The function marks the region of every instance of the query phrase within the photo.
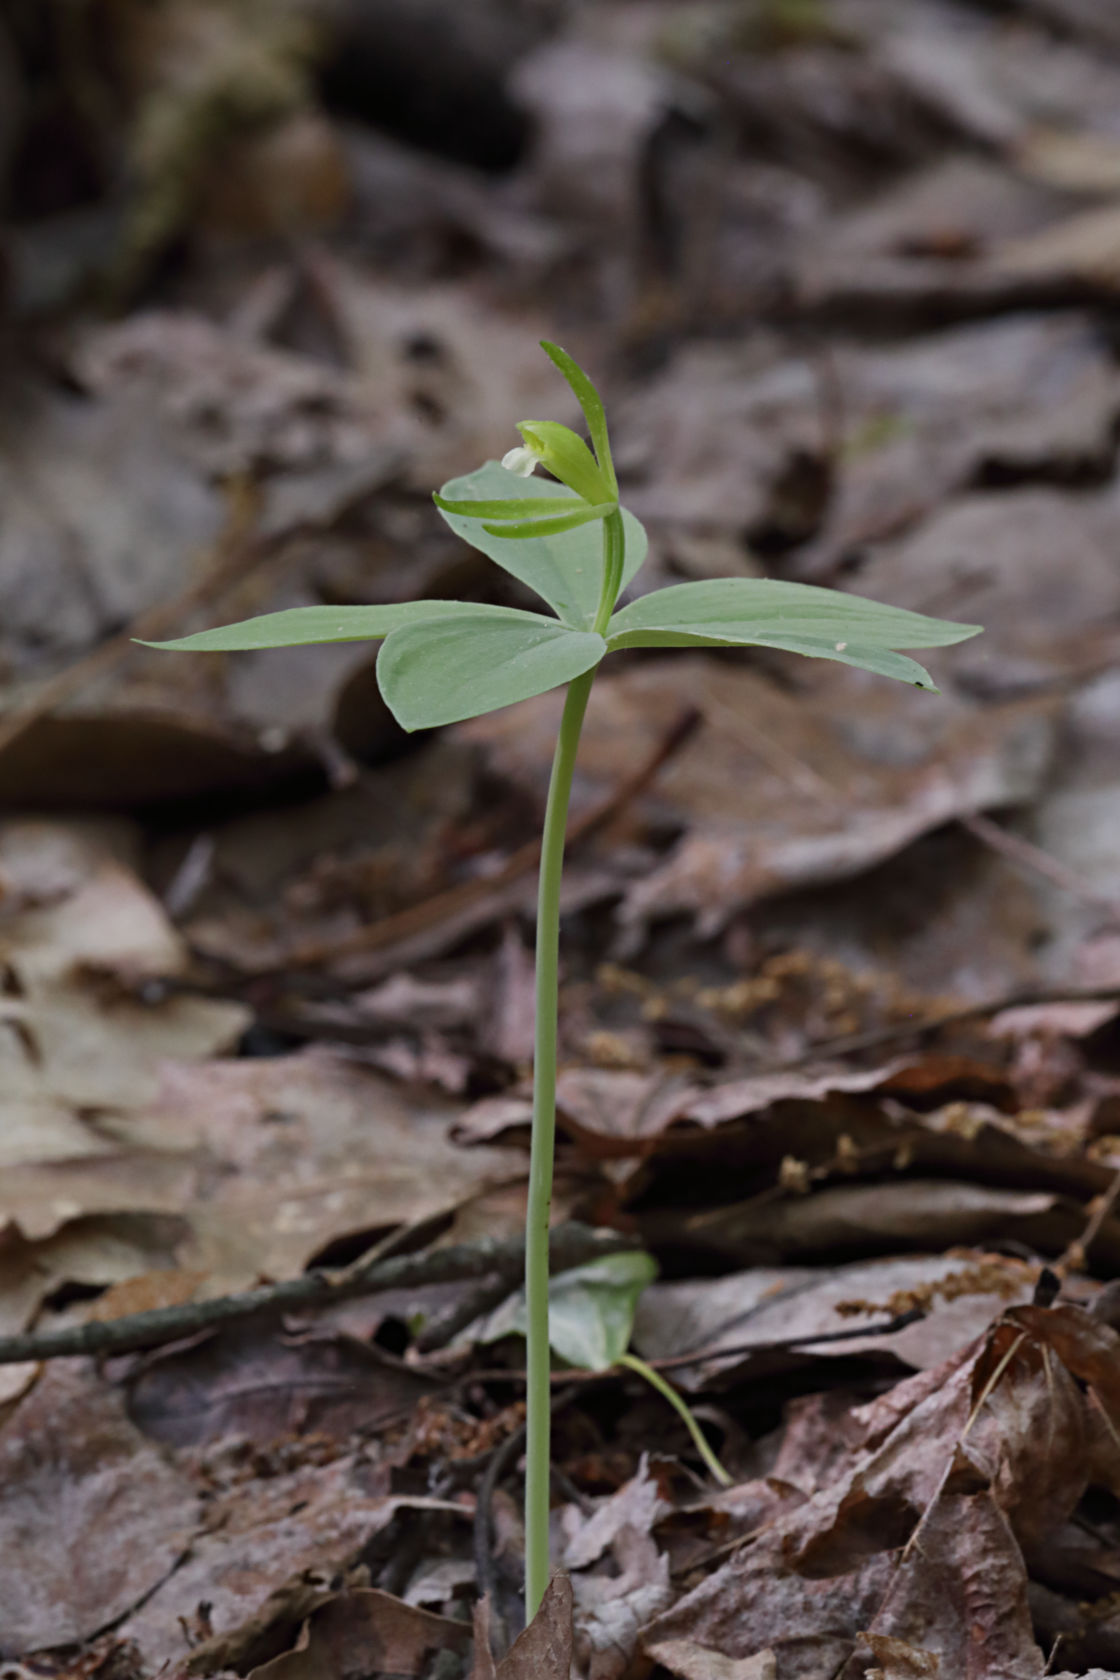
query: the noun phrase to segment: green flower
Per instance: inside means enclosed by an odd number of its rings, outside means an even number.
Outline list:
[[[526,421],[518,424],[517,429],[523,437],[525,448],[558,480],[577,493],[590,506],[617,505],[617,488],[607,478],[585,442],[570,428],[559,423],[543,421]]]
[[[529,477],[540,464],[579,499],[573,503],[550,497],[479,501],[449,500],[435,494],[434,501],[442,512],[489,521],[483,528],[488,534],[512,538],[555,535],[604,517],[618,509],[618,492],[601,401],[584,373],[562,349],[547,342],[542,347],[572,385],[587,420],[595,452],[569,427],[555,422],[529,420],[517,424],[524,443],[507,452],[500,465],[518,477]]]

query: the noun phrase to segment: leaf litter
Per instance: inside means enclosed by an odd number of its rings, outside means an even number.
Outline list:
[[[219,1676],[748,1680],[1107,1675],[1120,1669],[1120,1352],[1110,1280],[1118,1270],[1115,552],[1118,36],[1102,6],[1029,0],[1009,8],[858,0],[562,7],[480,2],[467,47],[444,0],[423,7],[424,65],[395,7],[162,6],[70,9],[105,49],[70,57],[27,6],[0,23],[0,369],[7,401],[0,451],[0,1338],[171,1314],[140,1353],[0,1365],[0,1656],[15,1676]],[[270,609],[435,595],[526,605],[513,579],[495,588],[429,509],[429,489],[508,445],[511,421],[544,398],[536,339],[563,335],[605,378],[627,498],[651,527],[651,581],[765,574],[831,584],[989,626],[936,664],[942,698],[886,696],[852,673],[794,668],[773,653],[638,664],[598,685],[579,773],[566,909],[557,1219],[600,1223],[661,1267],[638,1301],[632,1348],[686,1394],[735,1482],[717,1490],[678,1417],[629,1370],[556,1368],[555,1583],[537,1620],[518,1633],[520,1364],[516,1291],[500,1269],[212,1324],[207,1304],[386,1255],[416,1258],[517,1233],[524,1211],[533,857],[555,697],[406,746],[374,694],[368,648],[314,649],[169,667],[132,643]],[[610,1300],[579,1271],[566,1280],[572,1360],[603,1367],[629,1324],[635,1281]]]

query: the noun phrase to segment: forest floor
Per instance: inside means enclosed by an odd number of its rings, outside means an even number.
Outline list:
[[[571,1673],[581,1680],[1060,1680],[1120,1673],[1120,996],[1120,9],[1100,0],[306,0],[10,0],[0,40],[0,1680],[520,1680]],[[559,695],[407,738],[378,698],[369,644],[174,660],[134,644],[288,606],[445,596],[526,605],[517,585],[455,539],[430,503],[432,489],[513,446],[520,418],[577,419],[539,339],[563,342],[604,389],[624,498],[652,537],[642,588],[714,575],[823,583],[986,629],[928,657],[940,696],[769,651],[634,656],[598,678],[577,774],[564,912],[556,1227],[560,1270],[621,1247],[657,1261],[634,1315],[632,1348],[685,1394],[733,1482],[715,1485],[675,1411],[629,1370],[556,1368],[554,1554],[572,1589],[508,1656],[520,1626],[522,1343],[514,1332],[530,1113],[534,868]]]

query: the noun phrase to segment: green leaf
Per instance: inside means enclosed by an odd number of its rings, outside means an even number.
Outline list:
[[[950,622],[820,587],[762,579],[721,579],[673,586],[642,598],[615,614],[608,629],[608,648],[613,651],[636,647],[714,647],[740,645],[764,646],[843,663],[938,692],[924,667],[894,650],[901,648],[951,645],[978,633],[981,627]]]
[[[457,534],[541,596],[567,625],[584,631],[594,623],[602,583],[602,531],[597,523],[554,534],[511,538],[486,529],[483,518],[442,511],[444,519]],[[440,498],[455,503],[517,499],[537,501],[544,494],[560,504],[556,512],[578,512],[585,504],[564,486],[544,480],[522,478],[492,460],[470,474],[443,485]],[[625,510],[626,552],[624,583],[634,576],[644,560],[648,545],[643,527]]]
[[[476,603],[447,600],[421,600],[380,606],[311,606],[284,610],[200,632],[167,642],[145,642],[141,644],[163,650],[205,652],[251,651],[312,644],[380,639],[405,625],[474,614],[488,610]]]
[[[745,645],[768,647],[812,658],[828,659],[899,680],[934,693],[940,692],[923,666],[902,653],[884,648],[862,648],[848,643],[842,650],[833,643],[782,633],[753,635],[745,642],[735,638],[678,631],[630,632],[617,643],[608,643],[608,651],[617,651],[621,648],[723,648]]]
[[[784,646],[784,637],[807,638],[816,643],[892,649],[951,645],[979,633],[981,627],[937,619],[842,592],[809,585],[766,579],[719,579],[672,586],[639,599],[615,614],[608,629],[611,648],[649,644],[633,639],[638,632],[667,631],[711,637],[720,642]]]
[[[554,1352],[569,1364],[584,1369],[602,1370],[616,1364],[628,1348],[637,1303],[643,1290],[657,1275],[657,1264],[647,1253],[636,1251],[606,1256],[551,1277],[549,1288],[551,1344]],[[526,1329],[525,1293],[521,1292],[500,1306],[488,1319],[480,1339],[489,1343],[513,1334],[524,1336]]]
[[[380,690],[398,722],[408,731],[461,721],[545,692],[587,672],[601,660],[607,647],[599,635],[574,629],[534,613],[494,607],[478,607],[472,615],[408,625],[390,634],[379,655],[377,669]]]
[[[600,468],[606,476],[612,490],[617,494],[617,482],[613,467],[605,411],[597,389],[584,371],[564,349],[549,341],[541,341],[541,346],[568,382],[579,402],[586,421]]]
[[[645,1252],[612,1254],[555,1276],[550,1285],[550,1341],[554,1352],[569,1364],[582,1369],[604,1370],[617,1363],[629,1346],[637,1303],[642,1292],[657,1274],[656,1262]]]
[[[805,657],[831,660],[912,685],[932,693],[940,692],[927,670],[918,662],[904,654],[884,647],[861,647],[850,644],[845,649],[838,649],[835,644],[786,635],[758,639],[756,644],[799,654]],[[720,641],[715,645],[726,646],[731,644]]]

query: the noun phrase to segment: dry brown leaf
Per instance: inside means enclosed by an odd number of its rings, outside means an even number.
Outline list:
[[[715,520],[737,532],[778,532],[797,474],[820,480],[816,503],[803,497],[802,527],[785,534],[810,541],[798,554],[798,575],[833,581],[836,566],[870,540],[909,528],[949,496],[976,481],[1104,477],[1111,461],[1111,430],[1120,396],[1115,370],[1101,341],[1080,315],[1071,313],[997,318],[873,347],[831,341],[826,365],[787,360],[773,340],[749,339],[743,348],[684,345],[652,386],[617,407],[620,456],[653,482],[636,484],[627,499],[641,515],[669,522],[673,554],[681,545],[677,531],[708,530]],[[1017,185],[1002,169],[972,160],[951,159],[927,176],[908,174],[894,192],[814,238],[805,259],[806,285],[815,293],[846,283],[869,286],[878,267],[892,274],[928,269],[931,259],[903,259],[895,250],[949,236],[985,239],[1032,229],[1051,212],[1051,195]],[[841,457],[829,495],[823,461],[830,415]],[[951,288],[972,265],[934,262],[942,287]],[[940,591],[936,611],[955,611],[952,596]],[[1034,398],[1044,386],[1049,398],[1041,408]],[[741,573],[750,564],[737,543]]]
[[[663,770],[641,809],[685,831],[669,857],[629,888],[618,916],[629,927],[682,912],[695,915],[701,934],[712,934],[746,905],[780,893],[844,879],[881,862],[953,816],[1031,797],[1050,759],[1052,725],[1045,709],[1029,705],[972,710],[942,697],[934,707],[914,692],[888,693],[884,684],[830,679],[796,700],[752,672],[718,660],[680,657],[671,663],[649,662],[600,680],[592,696],[581,755],[580,800],[617,783],[637,753],[652,750],[687,701],[705,720],[687,751]],[[499,712],[458,727],[461,738],[485,743],[493,770],[537,790],[546,778],[557,714],[557,696],[546,695],[512,712]]]
[[[653,1238],[685,1243],[738,1264],[777,1262],[908,1248],[924,1250],[1007,1241],[1011,1233],[1040,1252],[1059,1255],[1084,1229],[1084,1212],[1078,1203],[1044,1191],[1010,1191],[957,1180],[914,1177],[873,1183],[827,1185],[807,1196],[794,1195],[778,1201],[768,1192],[747,1201],[697,1213],[657,1211],[640,1216],[639,1225]],[[1111,1221],[1096,1240],[1104,1264],[1120,1258],[1120,1232]]]
[[[1016,276],[1044,277],[1069,286],[1080,282],[1109,293],[1120,287],[1120,211],[1114,203],[1103,207],[1084,210],[1032,235],[1008,242],[993,254],[992,265],[996,272]]]
[[[241,1672],[292,1646],[315,1601],[324,1602],[367,1545],[397,1521],[408,1527],[424,1521],[426,1512],[439,1521],[456,1520],[462,1509],[439,1500],[386,1498],[371,1488],[370,1469],[359,1455],[348,1455],[327,1464],[305,1463],[294,1469],[269,1465],[266,1454],[257,1475],[246,1475],[243,1452],[233,1447],[212,1463],[211,1506],[204,1531],[194,1536],[189,1555],[157,1590],[121,1627],[121,1636],[135,1642],[151,1671],[168,1662],[189,1664],[189,1671],[208,1674],[218,1668],[235,1666]],[[204,1646],[192,1653],[185,1631],[199,1603],[209,1603],[211,1632]],[[405,1617],[408,1626],[425,1626]]]
[[[88,1231],[96,1251],[100,1239],[130,1241],[148,1252],[148,1263],[139,1269],[149,1270],[189,1235],[181,1213],[199,1192],[200,1163],[168,1138],[166,1150],[117,1148],[109,1151],[6,1168],[0,1183],[0,1213],[7,1227],[32,1244],[51,1241],[72,1222],[90,1220]],[[126,1273],[118,1271],[105,1282],[122,1281]],[[126,1214],[139,1223],[125,1223]]]
[[[212,847],[206,879],[186,930],[194,948],[238,969],[282,967],[292,951],[316,946],[333,973],[340,968],[330,957],[337,943],[367,924],[420,900],[444,884],[446,835],[472,818],[476,778],[470,753],[444,740],[428,744],[423,754],[380,766],[351,786],[288,809],[281,824],[271,810],[257,811],[216,824],[206,832]],[[166,873],[176,872],[182,861],[182,848],[166,845],[157,849],[158,866]]]
[[[742,1550],[732,1564],[724,1565],[643,1631],[642,1648],[651,1655],[664,1643],[685,1639],[738,1661],[772,1651],[779,1680],[813,1680],[817,1676],[837,1672],[850,1653],[856,1636],[874,1615],[893,1575],[889,1552],[866,1559],[856,1568],[835,1576],[807,1576],[787,1563],[779,1527],[774,1527]]]
[[[779,1680],[774,1652],[765,1651],[740,1659],[730,1658],[687,1639],[665,1640],[647,1648],[648,1655],[682,1680]]]
[[[1116,535],[1115,511],[1106,498],[1099,501],[1057,490],[1028,487],[999,493],[976,493],[945,504],[911,534],[873,550],[859,577],[859,591],[917,610],[929,610],[935,600],[941,612],[986,625],[982,649],[951,651],[943,668],[989,695],[1021,693],[1040,686],[1060,672],[1083,673],[1106,652],[1107,625],[1120,601],[1120,592],[1110,558]],[[1062,586],[1055,581],[1052,555],[1059,549],[1065,560]]]
[[[845,1418],[842,1453],[819,1437],[808,1466],[809,1498],[787,1510],[645,1632],[647,1650],[667,1639],[688,1638],[737,1660],[773,1647],[780,1677],[818,1673],[826,1660],[852,1680],[870,1663],[864,1635],[885,1641],[872,1649],[888,1674],[920,1674],[927,1655],[939,1657],[946,1673],[973,1673],[995,1680],[1037,1680],[1045,1663],[1031,1631],[1022,1548],[1030,1555],[1064,1524],[1088,1482],[1112,1483],[1117,1459],[1102,1467],[1097,1460],[1098,1403],[1111,1407],[1120,1369],[1120,1337],[1073,1305],[1010,1308],[974,1349],[902,1383]]]
[[[570,1504],[565,1508],[563,1519],[564,1541],[562,1559],[565,1568],[570,1571],[585,1569],[602,1559],[625,1529],[648,1534],[655,1524],[671,1508],[644,1458],[637,1474],[589,1516]]]
[[[159,904],[128,863],[137,837],[130,828],[11,820],[0,829],[0,861],[9,909],[0,926],[0,957],[7,971],[7,1028],[0,1036],[4,1073],[1,1101],[7,1165],[45,1159],[36,1146],[38,1115],[72,1109],[136,1109],[152,1099],[158,1087],[157,1065],[167,1058],[202,1059],[232,1045],[249,1020],[241,1005],[168,994],[149,1004],[132,992],[140,982],[174,976],[186,967],[186,949]],[[60,1137],[59,1152],[98,1154],[112,1146],[89,1130],[84,1150]]]
[[[210,1336],[178,1350],[167,1350],[146,1361],[129,1384],[130,1415],[149,1437],[175,1446],[196,1445],[234,1436],[266,1441],[294,1435],[315,1435],[344,1442],[357,1432],[375,1432],[407,1418],[423,1395],[433,1392],[433,1380],[387,1359],[354,1337],[313,1330],[297,1337],[281,1337],[273,1326],[261,1330],[249,1326]]]
[[[387,1593],[369,1588],[337,1594],[313,1611],[297,1648],[251,1669],[251,1680],[343,1680],[354,1673],[420,1676],[426,1658],[436,1650],[462,1650],[470,1639],[468,1626],[411,1606]]]
[[[1047,184],[1069,191],[1091,195],[1109,195],[1120,192],[1120,148],[1114,135],[1089,131],[1072,132],[1051,128],[1041,128],[1028,135],[1016,149],[1015,158],[1018,169]]]
[[[40,1302],[60,1282],[109,1286],[141,1272],[175,1267],[189,1230],[181,1214],[198,1188],[198,1163],[189,1161],[179,1139],[164,1133],[153,1151],[122,1149],[119,1128],[150,1104],[160,1088],[160,1067],[170,1059],[186,1063],[231,1048],[250,1018],[243,1006],[163,991],[147,1000],[143,984],[171,979],[187,965],[184,944],[130,863],[138,836],[128,825],[10,820],[0,831],[0,863],[6,888],[0,942],[7,1005],[0,1035],[0,1157],[4,1166],[0,1211],[7,1233],[0,1259],[0,1322],[21,1329]]]
[[[573,1600],[571,1583],[565,1575],[556,1574],[551,1580],[535,1617],[514,1643],[507,1655],[497,1667],[496,1680],[569,1680],[573,1646]]]
[[[572,1504],[563,1510],[562,1566],[571,1572],[571,1590],[574,1595],[577,1651],[580,1672],[588,1680],[620,1680],[635,1653],[641,1626],[671,1603],[668,1557],[653,1537],[653,1526],[671,1509],[643,1456],[638,1473],[588,1515]]]
[[[19,1333],[31,1323],[44,1300],[61,1287],[107,1288],[110,1295],[139,1278],[181,1279],[188,1292],[198,1284],[201,1274],[185,1274],[175,1268],[176,1257],[189,1238],[189,1224],[176,1213],[121,1211],[126,1198],[118,1182],[112,1213],[74,1218],[66,1214],[64,1187],[61,1200],[53,1200],[50,1188],[17,1170],[5,1175],[5,1198],[9,1206],[19,1206],[24,1219],[50,1209],[47,1217],[60,1228],[37,1240],[33,1229],[30,1237],[10,1218],[0,1237],[0,1333]],[[94,1315],[102,1308],[104,1297],[90,1309]],[[22,1206],[23,1191],[29,1192],[29,1204]],[[46,1190],[45,1205],[35,1194]],[[154,1188],[145,1178],[143,1188],[149,1192]]]
[[[977,1680],[1042,1680],[1046,1663],[1032,1632],[1022,1558],[1003,1514],[989,1492],[941,1496],[921,1531],[921,1542],[904,1558],[884,1604],[867,1631],[867,1643],[888,1680],[908,1680],[926,1674],[975,1676]],[[862,1680],[868,1671],[865,1656],[857,1652],[842,1671],[844,1680]]]
[[[90,404],[62,394],[56,385],[50,392],[8,389],[0,451],[0,493],[5,515],[0,532],[0,616],[8,673],[39,674],[44,657],[54,662],[73,660],[142,609],[179,592],[222,527],[221,494],[178,456],[164,429],[153,425],[151,414],[126,403]]]
[[[535,133],[530,167],[533,197],[553,215],[558,207],[578,222],[606,229],[631,216],[645,147],[667,109],[670,88],[661,70],[638,53],[612,51],[576,32],[545,43],[517,63],[511,83],[515,98],[532,115]]]
[[[490,1645],[491,1615],[489,1597],[484,1597],[474,1609],[474,1658],[470,1680],[570,1680],[573,1644],[572,1614],[573,1605],[571,1584],[567,1577],[557,1574],[551,1580],[537,1614],[500,1663],[495,1664]]]
[[[384,394],[363,389],[355,378],[316,360],[270,346],[255,344],[195,313],[150,312],[90,331],[76,344],[73,371],[93,394],[129,403],[135,411],[158,417],[182,451],[205,474],[225,477],[251,471],[313,474],[328,465],[353,467],[365,460],[366,470],[385,474],[385,451],[400,450],[408,439],[407,421]]]
[[[13,1653],[85,1641],[132,1609],[160,1586],[184,1555],[200,1519],[197,1495],[189,1480],[129,1422],[121,1396],[74,1361],[49,1366],[0,1433],[0,1466],[5,1493],[0,1509],[0,1547],[6,1560],[0,1585],[0,1619],[5,1649]]]
[[[2,1177],[0,1209],[9,1233],[0,1246],[0,1323],[13,1330],[23,1327],[42,1299],[62,1282],[108,1286],[153,1270],[182,1269],[206,1275],[199,1293],[217,1294],[296,1274],[337,1239],[377,1238],[392,1228],[470,1203],[493,1187],[522,1182],[526,1165],[522,1151],[457,1148],[446,1135],[454,1111],[440,1099],[407,1092],[378,1074],[321,1050],[283,1058],[164,1064],[162,1096],[127,1115],[114,1116],[113,1145],[87,1157],[11,1167]]]
[[[163,1097],[142,1119],[151,1136],[189,1137],[205,1159],[221,1163],[224,1175],[212,1194],[189,1208],[196,1253],[216,1277],[244,1282],[258,1273],[282,1277],[302,1269],[322,1248],[345,1236],[378,1232],[446,1210],[504,1180],[524,1178],[525,1160],[521,1151],[458,1149],[447,1137],[453,1110],[442,1098],[408,1092],[383,1076],[320,1049],[284,1058],[219,1062],[169,1068]]]
[[[561,419],[574,419],[574,405],[537,347],[548,326],[547,317],[528,312],[512,323],[508,313],[494,311],[481,290],[458,285],[404,286],[376,278],[322,251],[312,261],[317,283],[330,300],[335,325],[349,353],[358,389],[404,427],[411,455],[408,478],[425,496],[442,479],[473,470],[486,456],[501,456],[509,446],[513,416],[545,410]]]
[[[678,1357],[693,1350],[709,1353],[722,1347],[746,1350],[732,1359],[702,1358],[674,1371],[674,1380],[689,1388],[740,1378],[756,1343],[761,1354],[769,1342],[804,1336],[796,1358],[888,1354],[919,1370],[938,1365],[981,1333],[1011,1301],[1030,1301],[1037,1268],[1002,1256],[960,1253],[896,1258],[823,1268],[775,1269],[759,1267],[717,1278],[655,1284],[643,1292],[635,1318],[634,1347],[646,1358]],[[884,1322],[915,1304],[924,1307],[927,1315],[917,1323],[887,1335],[872,1334],[833,1344],[811,1342],[812,1334],[851,1333]]]

